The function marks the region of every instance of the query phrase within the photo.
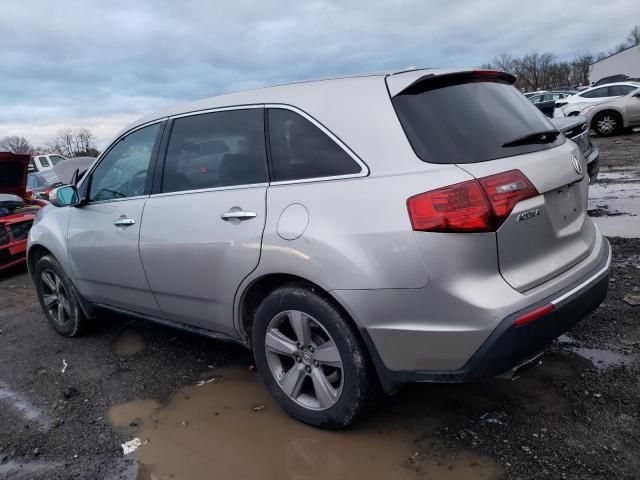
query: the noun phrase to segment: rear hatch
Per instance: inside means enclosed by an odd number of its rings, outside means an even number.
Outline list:
[[[596,228],[587,216],[588,179],[582,156],[575,145],[558,132],[543,114],[512,86],[515,77],[501,72],[481,71],[467,71],[443,75],[418,77],[406,86],[388,83],[396,113],[415,152],[425,162],[457,165],[476,179],[481,188],[490,217],[475,229],[443,229],[440,225],[436,231],[495,231],[500,273],[507,282],[518,291],[524,292],[569,269],[590,253],[596,241]],[[469,197],[469,192],[454,189],[432,201],[433,211],[458,208]],[[448,202],[444,208],[436,202]],[[423,225],[432,225],[427,220]]]

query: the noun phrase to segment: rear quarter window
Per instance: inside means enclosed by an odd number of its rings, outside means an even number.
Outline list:
[[[412,86],[392,99],[395,110],[410,143],[418,157],[425,162],[444,164],[457,164],[474,163],[547,149],[559,145],[565,141],[563,135],[551,136],[554,140],[548,143],[540,142],[510,146],[506,144],[530,135],[555,129],[542,113],[514,87],[505,81],[465,75],[454,77],[437,77]]]
[[[276,108],[271,108],[268,113],[268,125],[271,153],[273,181],[287,181],[353,175],[362,173],[362,167],[338,144],[319,128],[301,115],[291,110]]]

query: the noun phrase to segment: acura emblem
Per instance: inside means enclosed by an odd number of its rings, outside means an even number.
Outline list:
[[[571,160],[574,169],[578,174],[582,174],[583,170],[582,164],[581,163],[577,156],[573,153]]]

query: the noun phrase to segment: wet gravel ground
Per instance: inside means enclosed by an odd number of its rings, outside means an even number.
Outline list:
[[[363,438],[390,433],[389,443],[399,435],[408,440],[406,454],[398,460],[398,468],[418,478],[592,479],[640,479],[640,306],[631,305],[640,299],[640,238],[610,238],[614,250],[609,295],[596,311],[550,347],[542,365],[513,382],[494,380],[464,385],[411,385],[386,401],[355,431]],[[183,387],[195,385],[220,367],[246,372],[252,357],[242,348],[109,313],[102,313],[91,332],[79,339],[62,339],[45,323],[25,269],[15,269],[0,276],[0,478],[49,479],[172,478],[151,474],[151,467],[138,465],[135,455],[123,456],[121,443],[132,438],[138,423],[133,421],[126,430],[112,425],[108,415],[112,406],[139,399],[154,399],[161,405],[173,404],[177,395],[184,400]],[[605,174],[624,171],[626,184],[640,177],[640,133],[594,141],[600,147],[604,185],[613,179]],[[593,206],[603,218],[617,210],[609,201]],[[381,478],[372,470],[368,478]],[[348,446],[342,454],[349,458]]]

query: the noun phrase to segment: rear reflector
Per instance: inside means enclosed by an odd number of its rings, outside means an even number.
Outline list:
[[[554,310],[554,304],[547,304],[533,310],[517,318],[514,323],[515,327],[520,327],[528,324],[550,313]]]
[[[539,195],[537,191],[526,177],[518,169],[461,183],[417,195],[406,200],[413,229],[419,231],[446,232],[487,232],[496,231],[508,216],[519,201]]]

